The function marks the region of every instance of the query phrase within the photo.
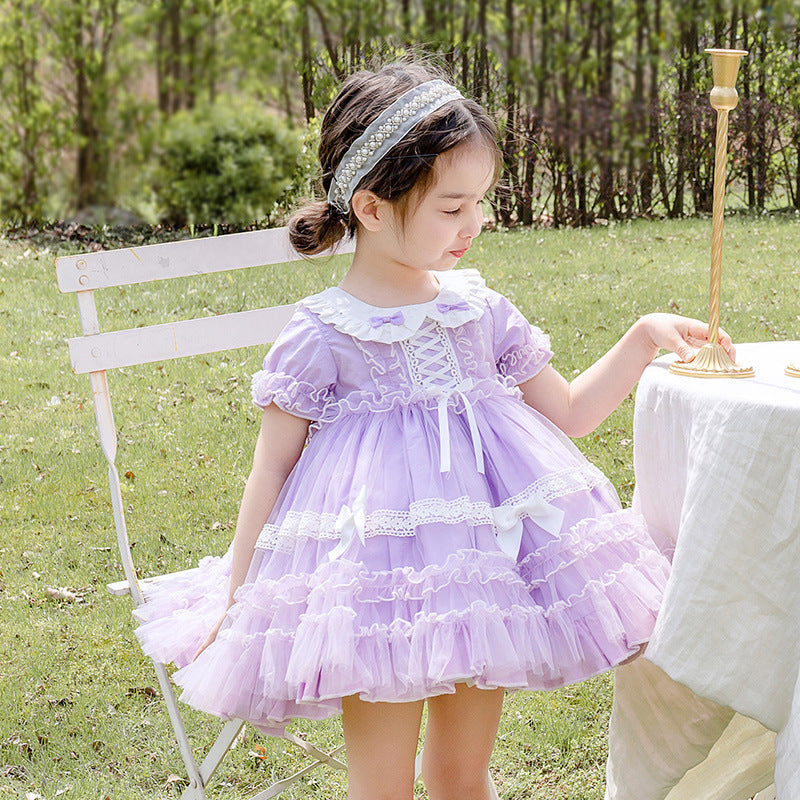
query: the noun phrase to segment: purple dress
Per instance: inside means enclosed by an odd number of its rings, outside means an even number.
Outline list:
[[[388,309],[369,306],[335,286],[304,300],[253,378],[253,400],[313,421],[307,443],[260,535],[248,576],[215,642],[194,662],[190,660],[225,607],[231,556],[204,559],[197,568],[147,590],[137,633],[147,654],[182,667],[175,675],[185,702],[219,716],[245,718],[268,733],[278,733],[292,717],[319,719],[340,713],[342,697],[355,694],[368,701],[410,701],[453,691],[459,681],[484,688],[551,689],[602,672],[626,659],[649,638],[668,575],[668,563],[650,539],[643,518],[622,508],[610,483],[553,424],[523,402],[517,385],[535,376],[550,360],[549,340],[505,298],[486,287],[478,272],[464,269],[440,275],[441,291],[431,302]]]

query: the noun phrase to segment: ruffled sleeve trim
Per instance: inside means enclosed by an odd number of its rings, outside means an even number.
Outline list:
[[[255,405],[261,408],[274,404],[284,411],[313,421],[321,418],[332,398],[330,387],[316,387],[311,383],[303,381],[285,373],[278,373],[262,370],[255,373],[252,378],[251,393]]]
[[[512,379],[518,385],[536,376],[552,358],[553,353],[549,336],[537,326],[531,324],[511,301],[497,293],[492,293],[490,299],[492,309],[495,341],[494,345],[495,359],[498,371],[502,376]]]
[[[501,375],[512,378],[518,383],[522,383],[536,376],[549,362],[553,355],[549,336],[535,326],[531,326],[531,340],[508,350],[497,360],[497,367]]]
[[[338,287],[333,287],[303,300],[301,304],[337,330],[362,341],[389,343],[403,341],[417,332],[425,320],[429,319],[449,328],[455,328],[480,317],[486,310],[485,298],[488,291],[484,281],[476,269],[463,269],[437,275],[442,288],[434,299],[424,303],[386,308],[373,306],[362,301]]]

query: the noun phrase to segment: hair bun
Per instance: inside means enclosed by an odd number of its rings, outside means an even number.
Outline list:
[[[333,247],[337,243],[347,234],[349,229],[347,218],[326,201],[319,201],[304,207],[290,217],[288,224],[290,243],[299,254],[311,256]]]

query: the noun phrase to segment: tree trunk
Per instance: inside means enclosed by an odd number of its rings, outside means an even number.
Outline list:
[[[694,86],[694,63],[692,57],[697,40],[692,41],[693,29],[691,18],[694,8],[680,20],[680,62],[678,70],[678,94],[676,99],[678,119],[676,165],[675,176],[675,191],[673,204],[669,212],[669,217],[681,217],[684,211],[685,172],[691,172],[691,164],[689,160],[689,149],[692,145],[692,132],[693,101],[692,90]]]
[[[748,207],[752,209],[756,207],[756,187],[754,166],[753,117],[753,103],[750,88],[751,59],[745,58],[742,65],[743,109],[745,140],[745,150],[746,154],[745,171]],[[749,19],[747,14],[743,12],[742,21],[743,28],[742,43],[743,49],[749,50],[751,46],[749,42]]]
[[[516,172],[517,164],[516,141],[517,107],[516,80],[516,52],[514,6],[514,0],[505,0],[506,65],[506,124],[502,143],[503,161],[503,178],[497,192],[499,216],[504,225],[508,227],[512,222],[512,203],[516,193]]]
[[[464,87],[469,87],[470,83],[469,76],[470,50],[470,31],[471,17],[470,12],[472,5],[471,0],[465,0],[465,6],[462,18],[461,39],[461,82]]]
[[[600,162],[599,195],[600,213],[603,218],[617,217],[614,199],[614,168],[612,146],[613,92],[614,9],[612,0],[603,0],[600,6],[600,16],[598,28],[597,53],[600,67],[600,77],[598,92],[602,124]]]
[[[767,169],[769,157],[767,142],[767,129],[768,101],[766,85],[767,14],[768,10],[766,0],[762,0],[762,16],[759,22],[758,49],[759,53],[758,70],[758,96],[756,114],[756,168],[757,172],[756,185],[756,209],[764,209],[767,191]]]
[[[315,116],[315,108],[313,100],[314,80],[314,59],[311,44],[310,22],[308,12],[308,4],[304,0],[301,10],[301,78],[305,116],[306,122],[310,122]]]
[[[800,109],[795,104],[794,111],[794,119],[792,135],[792,139],[795,151],[795,184],[793,196],[793,201],[794,207],[800,209]],[[796,29],[794,36],[794,51],[793,56],[796,67],[800,61],[800,29]]]
[[[489,88],[487,25],[487,12],[488,0],[478,0],[477,32],[476,51],[474,59],[472,94],[478,102],[485,103],[488,96]]]
[[[632,101],[632,110],[633,128],[636,145],[629,149],[629,161],[626,192],[628,215],[632,214],[635,202],[637,174],[639,179],[641,209],[643,213],[649,213],[652,203],[652,170],[649,149],[638,144],[647,140],[647,119],[644,89],[646,55],[645,50],[645,40],[648,36],[647,23],[647,12],[645,0],[636,0],[636,20],[634,82]]]
[[[76,157],[76,202],[79,209],[98,202],[97,182],[94,170],[96,164],[95,145],[97,138],[93,123],[93,118],[91,106],[90,87],[84,37],[87,24],[82,6],[78,11],[75,30],[75,72],[76,130],[78,145]]]

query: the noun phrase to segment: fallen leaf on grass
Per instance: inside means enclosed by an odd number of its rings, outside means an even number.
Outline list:
[[[46,596],[53,600],[71,602],[81,602],[82,598],[74,591],[66,587],[48,587],[45,591]]]
[[[130,696],[138,694],[142,694],[150,698],[154,698],[159,696],[158,691],[154,688],[150,686],[144,687],[129,687],[126,693]]]
[[[10,744],[17,747],[20,753],[25,757],[29,759],[33,757],[33,749],[30,743],[22,739],[17,733],[5,740]]]
[[[267,757],[266,749],[263,746],[259,745],[254,745],[247,755],[249,755],[257,760],[264,761]]]

